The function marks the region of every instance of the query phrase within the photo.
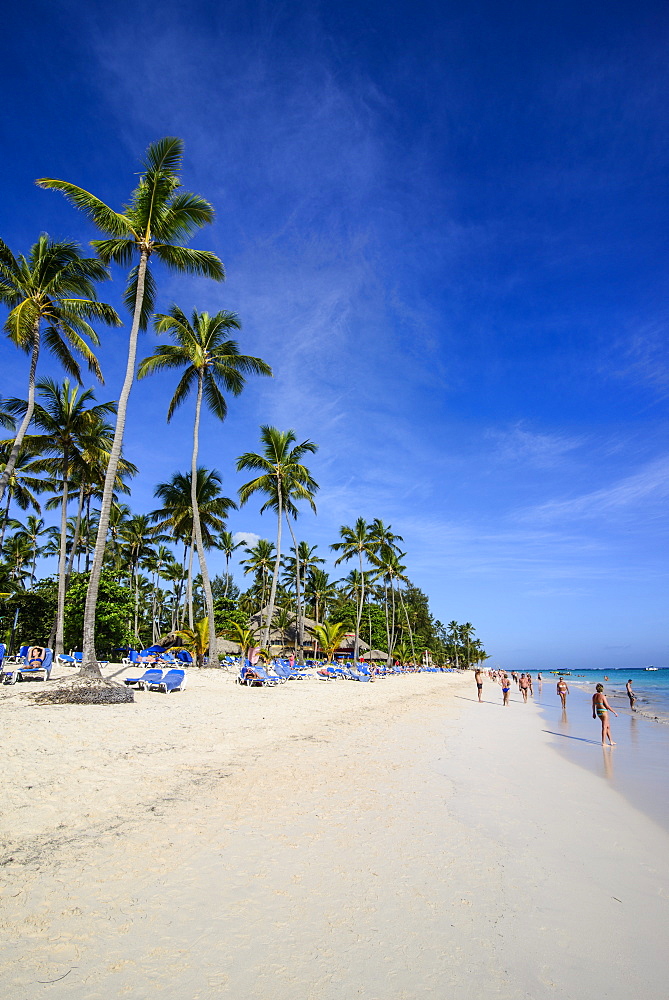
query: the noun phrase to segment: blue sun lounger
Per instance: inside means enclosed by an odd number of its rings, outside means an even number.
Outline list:
[[[186,684],[186,672],[181,669],[171,669],[166,671],[160,680],[150,681],[147,686],[150,691],[160,691],[164,693],[169,693],[175,691],[183,690]]]
[[[22,656],[22,663],[17,663],[13,671],[5,673],[3,679],[5,683],[12,684],[29,677],[33,677],[38,678],[41,674],[45,675],[41,678],[45,681],[49,679],[53,664],[53,650],[46,647],[44,658],[39,665],[34,662],[31,664],[27,658],[28,647],[25,647],[27,653]]]
[[[124,683],[128,686],[136,686],[139,690],[143,690],[151,683],[158,683],[162,681],[164,671],[159,668],[151,668],[146,670],[141,677],[131,677],[125,678]]]

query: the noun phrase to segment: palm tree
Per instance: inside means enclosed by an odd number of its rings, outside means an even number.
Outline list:
[[[8,477],[7,488],[7,498],[2,518],[2,526],[0,530],[0,549],[3,543],[6,529],[9,525],[9,511],[12,500],[23,512],[31,507],[40,513],[40,505],[35,494],[44,490],[46,486],[43,480],[33,474],[32,463],[39,453],[32,447],[28,447],[26,442],[18,454],[13,469]],[[11,440],[0,442],[0,468],[6,469],[12,447]]]
[[[235,543],[233,534],[228,529],[221,532],[216,546],[223,552],[226,561],[225,584],[224,596],[227,598],[229,590],[230,579],[229,566],[230,559],[235,551],[244,544],[241,540]]]
[[[360,585],[354,644],[354,659],[358,659],[360,626],[365,592],[365,579],[363,565],[363,558],[369,559],[373,554],[376,542],[370,533],[370,528],[363,518],[359,517],[353,527],[343,526],[339,529],[341,541],[331,544],[331,549],[342,553],[335,562],[335,566],[358,556],[359,561]]]
[[[261,472],[259,476],[240,487],[239,494],[242,507],[256,491],[265,494],[268,498],[261,507],[261,514],[269,508],[277,512],[277,529],[276,556],[266,621],[263,633],[262,646],[267,647],[275,599],[281,556],[281,539],[284,511],[292,516],[297,517],[296,500],[307,500],[315,512],[313,496],[318,486],[301,460],[308,453],[314,453],[318,446],[308,439],[291,448],[296,439],[293,429],[284,432],[264,424],[261,428],[261,440],[264,446],[263,454],[246,452],[237,460],[237,471],[248,469]]]
[[[314,618],[319,623],[321,619],[321,607],[323,610],[323,615],[326,616],[327,612],[327,603],[335,598],[337,591],[336,585],[329,577],[328,573],[319,568],[312,567],[307,575],[305,583],[305,596],[309,596],[313,602],[314,614]]]
[[[222,422],[227,414],[227,404],[223,391],[238,396],[244,388],[246,375],[272,375],[271,368],[259,358],[240,354],[237,342],[228,338],[229,330],[242,328],[236,313],[221,311],[212,316],[193,310],[190,322],[179,306],[173,305],[169,314],[156,314],[155,325],[157,332],[171,334],[174,344],[159,346],[155,354],[143,360],[139,365],[138,378],[167,369],[185,369],[168,407],[167,420],[169,424],[175,411],[188,397],[192,389],[196,387],[196,397],[191,464],[191,483],[194,532],[204,589],[209,625],[211,650],[216,648],[213,598],[202,538],[196,491],[196,474],[199,444],[199,429],[203,398],[209,410]]]
[[[30,582],[32,587],[35,582],[36,561],[41,552],[39,544],[39,540],[47,531],[44,520],[40,517],[33,515],[29,515],[26,520],[26,524],[19,529],[18,534],[27,541],[31,548],[32,553],[31,570],[31,578]]]
[[[260,588],[260,609],[264,608],[267,578],[274,559],[275,545],[268,540],[259,539],[253,548],[245,548],[248,555],[247,559],[240,561],[240,565],[245,567],[244,574],[255,573],[256,581]]]
[[[226,638],[239,644],[242,657],[247,658],[249,649],[255,647],[258,639],[258,630],[242,626],[232,621],[226,628],[224,632]],[[266,650],[260,650],[262,652],[266,654]]]
[[[465,647],[465,655],[467,666],[470,667],[470,646],[473,636],[475,633],[475,629],[472,623],[467,622],[459,627],[459,636],[461,643],[463,643]]]
[[[71,386],[67,377],[61,385],[49,377],[36,382],[36,388],[43,401],[34,405],[32,423],[42,433],[28,436],[27,443],[44,457],[34,459],[31,466],[34,471],[46,473],[59,484],[61,491],[61,525],[58,578],[58,597],[54,651],[56,655],[63,653],[64,629],[64,614],[66,583],[67,510],[70,478],[82,450],[86,445],[88,432],[93,430],[107,415],[115,411],[115,403],[109,402],[88,406],[96,397],[90,388],[80,393],[78,386]],[[10,400],[7,405],[11,412],[22,413],[27,404],[22,400]]]
[[[102,375],[96,358],[82,337],[86,337],[96,346],[100,340],[87,320],[95,319],[117,327],[122,323],[113,307],[97,301],[95,282],[109,279],[109,270],[98,259],[82,257],[77,243],[53,241],[43,233],[27,255],[14,256],[8,246],[0,239],[0,300],[10,308],[4,329],[17,347],[30,353],[27,405],[4,470],[0,477],[0,501],[3,496],[32,416],[34,406],[36,370],[42,342],[42,329],[44,325],[44,343],[55,356],[68,374],[81,383],[80,367],[72,352],[80,354],[92,372],[102,381]]]
[[[194,509],[198,512],[202,545],[203,549],[215,547],[217,538],[226,526],[225,518],[229,509],[236,509],[236,503],[231,499],[223,496],[220,490],[221,477],[217,470],[209,470],[198,466],[195,479],[195,491],[192,488],[192,474],[175,473],[170,481],[158,484],[153,494],[163,502],[163,506],[148,515],[155,526],[151,529],[154,533],[169,530],[176,541],[184,544],[184,566],[190,545],[189,581],[192,581],[192,557],[195,532],[194,521]],[[192,609],[192,583],[189,583],[189,610]],[[193,505],[193,492],[195,492],[196,505]],[[191,610],[189,622],[193,616]]]
[[[325,621],[320,625],[314,626],[311,631],[313,632],[318,644],[326,655],[327,662],[331,662],[336,650],[340,645],[343,637],[347,629],[347,625],[340,623],[332,623]]]
[[[210,645],[210,636],[208,619],[205,617],[194,624],[192,628],[183,628],[177,631],[176,635],[182,640],[182,648],[186,649],[194,655],[198,668],[202,668],[204,661],[204,657]],[[210,654],[210,663],[213,657]]]
[[[307,542],[303,541],[296,543],[294,534],[292,530],[291,519],[287,515],[286,519],[293,539],[292,555],[287,558],[284,565],[287,580],[295,579],[295,585],[298,631],[298,642],[300,651],[304,644],[304,621],[301,590],[307,573],[311,568],[324,563],[324,559],[315,555],[316,546],[309,546]]]
[[[129,275],[124,301],[133,314],[129,338],[126,371],[119,400],[114,439],[105,480],[95,551],[89,580],[83,626],[83,672],[93,676],[102,677],[95,654],[95,613],[114,487],[122,446],[128,400],[134,378],[137,342],[140,327],[145,328],[154,306],[156,285],[148,264],[153,254],[169,269],[176,272],[203,275],[219,281],[226,277],[222,263],[212,252],[183,247],[176,244],[213,220],[214,213],[211,205],[196,194],[180,191],[181,184],[178,174],[182,164],[183,144],[178,138],[168,137],[150,145],[145,155],[144,170],[128,204],[121,213],[115,211],[94,195],[69,182],[44,178],[37,181],[39,186],[59,190],[108,237],[91,243],[104,264],[114,263],[125,265],[138,258]]]
[[[456,669],[460,668],[459,667],[458,657],[460,637],[460,627],[457,621],[453,620],[447,625],[448,633],[448,637],[451,642]]]

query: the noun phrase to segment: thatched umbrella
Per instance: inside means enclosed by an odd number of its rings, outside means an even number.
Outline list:
[[[365,653],[364,659],[372,661],[386,661],[388,658],[388,654],[380,650],[374,649],[367,653]]]

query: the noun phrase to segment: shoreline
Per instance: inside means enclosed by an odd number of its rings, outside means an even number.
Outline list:
[[[268,690],[248,689],[195,673],[183,695],[144,694],[135,706],[8,706],[14,719],[6,756],[21,763],[22,785],[13,791],[13,824],[22,824],[22,848],[3,867],[3,957],[0,969],[11,1000],[32,1000],[48,986],[55,997],[82,1000],[158,995],[206,1000],[223,997],[393,1000],[447,996],[587,1000],[597,992],[615,1000],[660,995],[668,973],[662,932],[669,881],[667,835],[602,781],[555,752],[536,705],[502,707],[496,686],[485,684],[483,705],[477,704],[472,675],[407,675],[368,685],[306,681]],[[38,734],[44,758],[31,757],[28,770],[21,740],[36,747]],[[55,790],[40,783],[61,774]],[[633,970],[624,963],[625,954],[634,954]],[[73,825],[58,830],[66,814]]]

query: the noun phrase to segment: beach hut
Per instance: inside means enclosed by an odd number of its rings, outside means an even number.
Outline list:
[[[385,652],[377,649],[373,649],[363,655],[366,660],[379,662],[383,660],[384,662],[388,660],[388,654]]]

